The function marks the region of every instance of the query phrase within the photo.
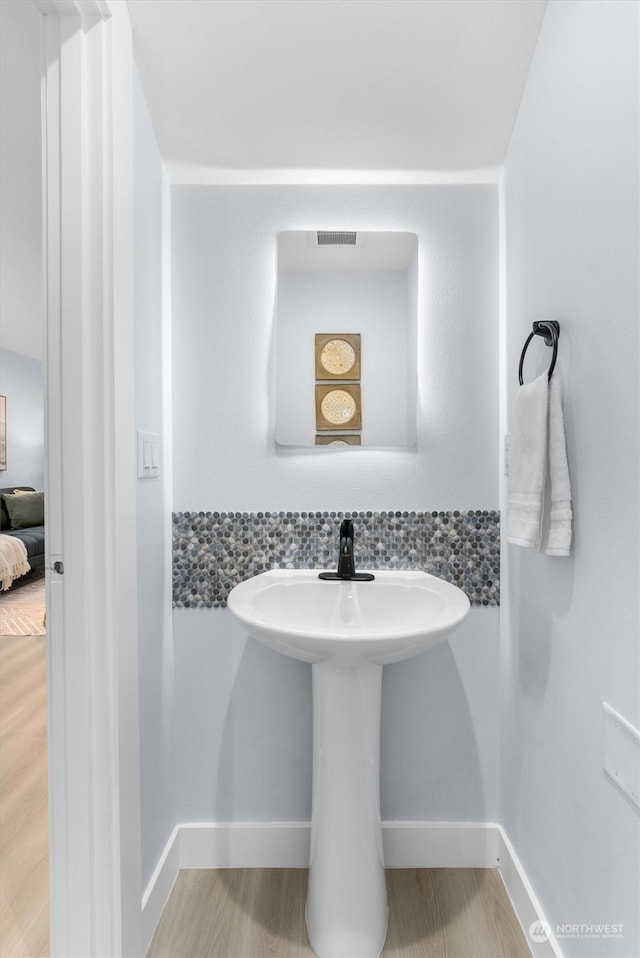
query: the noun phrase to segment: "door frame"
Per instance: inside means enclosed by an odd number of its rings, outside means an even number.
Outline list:
[[[125,0],[33,0],[42,17],[43,189],[43,254],[46,304],[45,425],[47,528],[47,585],[51,954],[56,958],[141,955],[140,770],[139,752],[136,548],[136,456],[133,309],[133,210],[132,29]]]

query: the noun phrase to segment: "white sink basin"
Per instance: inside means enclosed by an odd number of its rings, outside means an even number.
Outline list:
[[[271,648],[289,656],[313,663],[329,659],[345,664],[365,660],[381,665],[401,660],[423,651],[442,639],[468,614],[470,604],[467,596],[456,586],[421,571],[376,571],[374,582],[322,581],[315,570],[276,570],[263,573],[235,587],[228,597],[228,608],[250,635]]]
[[[251,636],[278,652],[312,663],[313,697],[313,790],[309,877],[306,916],[310,942],[319,958],[377,958],[385,944],[388,916],[379,803],[379,761],[382,666],[415,655],[445,638],[467,615],[470,605],[467,595],[451,584],[420,571],[376,571],[374,581],[320,580],[317,571],[276,570],[263,573],[233,588],[227,600],[231,613]]]

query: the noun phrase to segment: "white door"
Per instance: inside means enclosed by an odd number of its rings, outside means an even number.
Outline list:
[[[43,109],[44,251],[47,317],[46,384],[48,659],[49,705],[51,949],[54,957],[139,955],[141,902],[136,591],[132,184],[132,69],[131,28],[124,0],[34,0],[43,17]]]

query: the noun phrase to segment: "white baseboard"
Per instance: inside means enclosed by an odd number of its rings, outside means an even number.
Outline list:
[[[259,868],[272,867],[307,868],[309,863],[310,831],[309,822],[294,823],[195,823],[180,826],[180,856],[182,868]]]
[[[499,845],[498,825],[490,823],[406,822],[387,821],[382,823],[385,866],[391,868],[448,868],[465,867],[494,868],[498,865]]]
[[[498,869],[511,902],[534,958],[563,958],[557,941],[545,917],[544,913],[515,851],[502,827],[498,825],[499,837],[499,862]]]
[[[143,897],[142,908],[144,941],[148,947],[180,868],[214,868],[309,867],[310,823],[191,823],[177,826],[169,839]],[[545,922],[533,890],[509,841],[501,826],[491,823],[467,823],[395,822],[389,821],[382,824],[385,861],[386,867],[449,868],[459,867],[498,868],[513,906],[535,958],[563,958],[552,935],[542,942],[531,941],[528,928],[535,922]]]
[[[181,867],[180,858],[180,843],[179,838],[180,826],[176,826],[173,830],[142,897],[142,935],[143,953],[146,955],[161,916]]]

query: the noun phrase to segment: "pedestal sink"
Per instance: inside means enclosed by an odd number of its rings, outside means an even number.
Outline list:
[[[261,574],[233,588],[227,601],[230,611],[252,637],[280,653],[312,663],[313,713],[313,784],[310,864],[306,917],[310,943],[319,958],[377,958],[385,943],[388,916],[379,803],[380,713],[382,666],[420,653],[445,638],[469,613],[469,600],[460,588],[421,571],[376,571],[374,582],[318,580],[318,570],[275,570]]]

